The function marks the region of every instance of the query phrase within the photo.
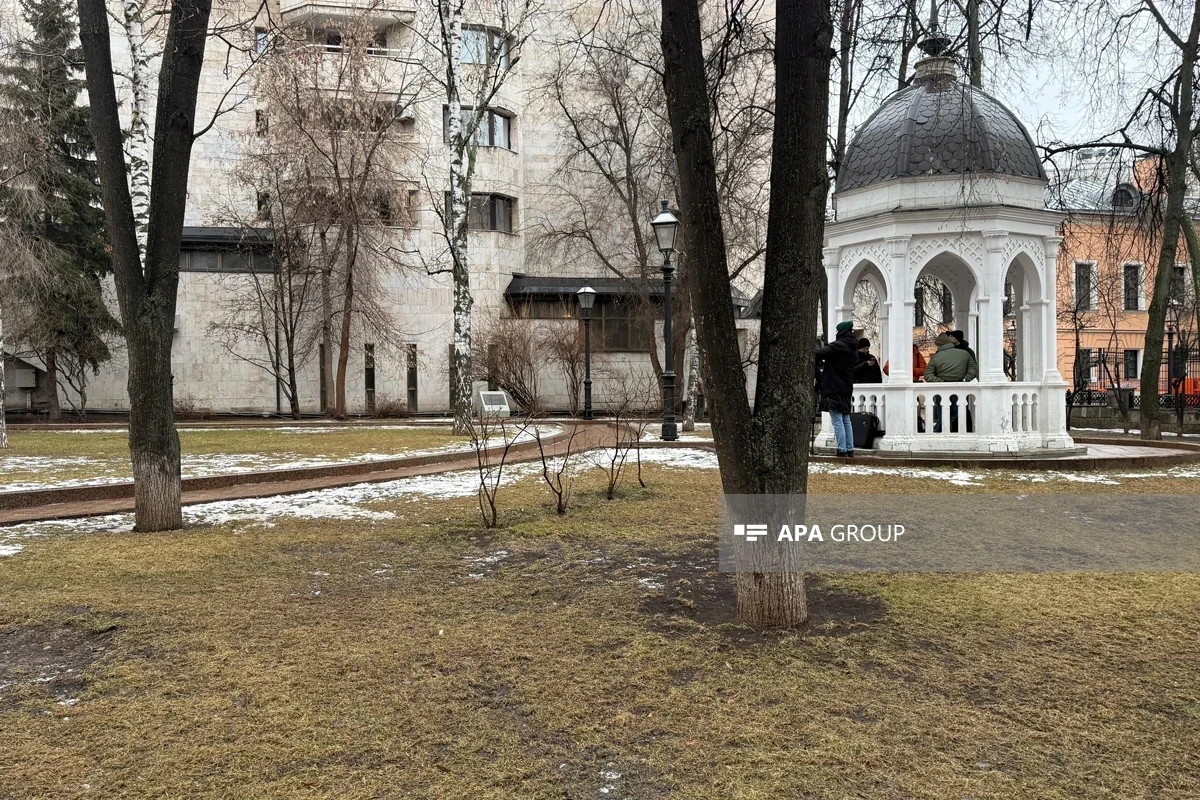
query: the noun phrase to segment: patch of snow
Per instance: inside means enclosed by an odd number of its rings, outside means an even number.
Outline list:
[[[15,555],[23,550],[23,545],[18,545],[5,544],[0,546],[0,557],[9,557]]]
[[[653,578],[638,578],[638,587],[649,590],[660,590],[664,588],[664,584],[660,580]]]
[[[982,486],[984,475],[959,469],[949,469],[873,466],[819,462],[811,462],[809,468],[810,474],[859,475],[865,476],[880,475],[890,475],[904,478],[942,480],[958,486]]]
[[[670,468],[691,469],[718,469],[717,453],[705,450],[692,448],[647,448],[641,450],[640,458],[643,464],[656,464]],[[637,453],[630,452],[628,463],[636,463]]]

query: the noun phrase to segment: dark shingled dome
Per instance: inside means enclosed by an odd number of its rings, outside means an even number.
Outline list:
[[[918,77],[913,84],[889,97],[861,128],[849,147],[837,181],[837,192],[860,188],[898,178],[913,178],[941,175],[992,174],[1047,180],[1029,132],[1003,104],[981,90],[956,80],[953,75],[942,72]]]

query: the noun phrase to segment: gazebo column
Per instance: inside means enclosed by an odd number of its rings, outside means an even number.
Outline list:
[[[1004,279],[1007,271],[1003,262],[1003,252],[1009,237],[1008,231],[988,231],[983,234],[986,251],[983,278],[979,299],[979,336],[975,346],[979,365],[980,381],[986,383],[1001,383],[1007,380],[1003,367],[1004,327],[1003,302],[1004,298]]]
[[[823,263],[825,268],[827,281],[826,294],[826,320],[829,340],[833,341],[836,324],[840,321],[840,312],[842,293],[839,278],[839,267],[840,247],[823,248]]]
[[[912,284],[910,280],[907,259],[910,236],[899,236],[886,239],[889,251],[892,292],[887,303],[887,321],[888,351],[886,360],[890,360],[889,375],[884,378],[886,383],[909,383],[913,382],[912,365],[912,325],[915,303]]]
[[[1041,304],[1043,311],[1040,330],[1042,361],[1042,382],[1065,386],[1064,378],[1057,367],[1057,299],[1056,295],[1058,251],[1064,238],[1055,236],[1044,238],[1045,254],[1045,273],[1042,285],[1043,296]]]
[[[889,252],[890,292],[886,305],[886,324],[881,327],[881,337],[886,340],[885,363],[889,361],[889,373],[883,380],[896,388],[883,392],[886,399],[885,417],[882,421],[886,434],[880,441],[880,447],[891,450],[911,450],[916,432],[916,392],[913,385],[912,333],[915,303],[913,282],[909,273],[908,253],[911,236],[897,236],[885,239]]]
[[[1038,334],[1041,338],[1039,350],[1041,354],[1041,387],[1039,391],[1038,420],[1043,446],[1051,449],[1072,447],[1074,443],[1066,430],[1065,382],[1057,366],[1057,265],[1059,248],[1063,240],[1061,236],[1044,237],[1045,258],[1042,288],[1043,296],[1039,304],[1042,311]]]

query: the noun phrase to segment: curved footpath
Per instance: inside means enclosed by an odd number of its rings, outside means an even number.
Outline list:
[[[474,449],[454,452],[402,457],[385,460],[190,478],[182,479],[182,505],[300,493],[362,483],[377,483],[444,472],[477,469],[479,460]],[[134,511],[133,482],[9,492],[0,492],[0,526],[31,522],[125,513]],[[613,432],[610,423],[583,423],[571,446],[573,453],[612,445]],[[506,464],[540,460],[538,441],[526,441],[510,446]],[[541,441],[548,458],[566,453],[570,437],[565,431]],[[500,457],[501,447],[485,451],[493,458]]]
[[[363,483],[379,483],[406,478],[478,468],[477,454],[472,449],[457,452],[401,457],[389,460],[189,478],[182,479],[183,505],[293,494]],[[850,462],[819,453],[814,460],[850,465],[1078,471],[1117,469],[1157,468],[1200,462],[1200,444],[1173,440],[1150,442],[1120,435],[1075,438],[1077,443],[1088,445],[1088,452],[1064,457],[1012,458],[1002,456],[966,459],[950,453],[921,457],[872,455],[862,451]],[[0,493],[0,526],[33,522],[133,512],[133,482],[117,483]],[[570,445],[573,453],[612,446],[613,428],[610,422],[581,423],[581,431]],[[506,463],[530,462],[540,459],[537,441],[511,445]],[[680,442],[644,441],[640,445],[647,448],[690,448],[714,451],[713,442],[691,440]],[[547,456],[561,456],[566,452],[570,436],[564,431],[541,442]],[[498,457],[501,450],[491,447],[489,456]]]

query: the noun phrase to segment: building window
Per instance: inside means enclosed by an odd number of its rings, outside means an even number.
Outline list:
[[[514,228],[515,208],[515,200],[501,194],[471,194],[468,210],[468,230],[477,231],[495,231],[512,233]],[[447,191],[445,198],[446,208],[449,209],[451,202],[450,195]]]
[[[578,305],[574,297],[554,298],[533,298],[515,303],[515,309],[518,315],[532,319],[562,320],[576,318]]]
[[[260,272],[273,272],[273,265],[269,254],[260,252],[212,251],[181,251],[179,258],[179,271],[196,272],[232,272],[239,273]]]
[[[1113,198],[1113,206],[1117,208],[1131,208],[1135,203],[1135,198],[1132,190],[1126,187],[1119,187],[1114,191]]]
[[[1075,311],[1090,311],[1095,310],[1094,284],[1094,263],[1088,262],[1075,262]]]
[[[947,325],[952,323],[954,318],[953,299],[950,288],[942,283],[941,292],[941,319],[942,323]]]
[[[593,324],[598,327],[599,340],[606,351],[632,351],[645,352],[650,350],[652,344],[644,314],[639,314],[637,304],[632,301],[618,298],[603,302],[597,302],[593,311]]]
[[[267,111],[260,109],[255,111],[255,132],[258,137],[265,137],[269,131],[269,125]]]
[[[512,149],[511,131],[512,127],[512,115],[493,109],[489,109],[482,115],[478,127],[470,139],[476,146]],[[462,126],[465,131],[474,121],[475,111],[471,108],[462,108],[461,112]],[[450,144],[449,115],[449,107],[443,107],[443,142]]]
[[[1123,375],[1126,380],[1134,380],[1138,378],[1140,374],[1140,351],[1135,349],[1126,349],[1123,354]]]
[[[270,41],[268,32],[265,28],[259,27],[254,28],[254,45],[256,54],[264,54],[268,50]]]
[[[270,206],[271,200],[270,194],[265,192],[258,192],[256,198],[256,207],[258,220],[269,220],[271,217],[271,210]]]
[[[1140,309],[1141,303],[1142,288],[1141,265],[1135,263],[1123,265],[1123,287],[1124,311],[1136,311]]]
[[[376,408],[375,375],[375,348],[373,343],[368,343],[364,345],[364,380],[366,400],[366,412],[374,415]]]
[[[924,287],[918,286],[914,288],[914,327],[920,328],[924,327],[926,323],[925,304],[925,294]]]
[[[1182,266],[1173,266],[1169,290],[1170,294],[1169,296],[1170,300],[1180,303],[1186,301],[1186,284],[1187,268]]]
[[[372,40],[367,49],[368,55],[386,55],[388,51],[388,45],[387,28],[375,31]]]
[[[407,395],[407,406],[410,413],[418,412],[418,352],[416,343],[410,343],[406,345]]]
[[[320,43],[324,45],[325,50],[331,52],[340,52],[343,48],[343,35],[340,30],[332,29],[324,31]]]
[[[499,71],[509,68],[510,48],[510,38],[500,31],[479,26],[463,26],[460,50],[460,59],[462,63],[486,65],[494,65]]]

